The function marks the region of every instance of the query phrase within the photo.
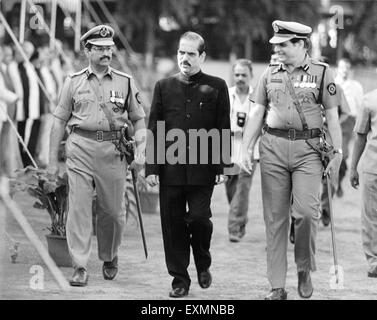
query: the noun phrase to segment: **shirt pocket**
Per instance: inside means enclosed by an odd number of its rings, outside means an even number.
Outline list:
[[[86,116],[90,114],[94,104],[95,104],[95,100],[93,96],[89,95],[82,95],[76,98],[78,99],[74,101],[74,110],[77,116]]]
[[[286,88],[285,83],[269,83],[271,84],[267,84],[267,93],[268,101],[274,105],[276,107],[280,106],[284,106],[286,102]]]

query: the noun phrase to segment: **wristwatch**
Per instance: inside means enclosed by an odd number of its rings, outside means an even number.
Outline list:
[[[334,153],[336,153],[343,154],[343,153],[342,149],[334,149]]]

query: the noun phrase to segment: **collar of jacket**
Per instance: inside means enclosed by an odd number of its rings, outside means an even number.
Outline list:
[[[184,82],[189,83],[198,81],[203,74],[203,73],[200,69],[196,74],[189,76],[186,75],[181,72],[179,74],[179,79]]]

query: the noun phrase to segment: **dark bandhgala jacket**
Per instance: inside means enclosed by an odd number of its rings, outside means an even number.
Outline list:
[[[227,86],[224,80],[201,72],[189,77],[180,73],[157,82],[155,86],[148,127],[153,136],[148,136],[147,148],[154,147],[154,157],[153,162],[147,155],[146,175],[154,174],[159,176],[161,185],[210,185],[215,183],[215,175],[223,173],[223,168],[230,164],[231,139],[230,134],[230,105]],[[204,132],[218,132],[219,139],[196,139],[196,146],[191,142],[196,135],[191,135],[192,130],[199,133],[200,128]],[[176,151],[174,155],[181,160],[186,159],[186,164],[181,161],[175,164],[167,162],[172,150]],[[208,153],[208,163],[199,159],[207,157]],[[164,128],[164,132],[156,129],[159,121],[159,129]],[[208,141],[208,146],[202,144],[204,140]],[[197,158],[197,163],[193,163],[192,158]],[[170,141],[172,136],[176,136],[174,140]],[[206,137],[213,136],[207,133]],[[165,144],[161,143],[165,139]],[[161,163],[162,159],[166,163]],[[211,148],[213,143],[215,147]]]

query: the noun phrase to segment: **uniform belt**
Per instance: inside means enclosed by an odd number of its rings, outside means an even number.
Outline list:
[[[119,139],[121,135],[121,131],[120,130],[112,131],[93,131],[82,129],[75,127],[71,130],[81,136],[100,142],[104,141],[108,141],[115,140]]]
[[[313,138],[320,137],[322,133],[322,130],[318,128],[311,129],[300,131],[292,128],[285,130],[286,129],[281,129],[271,128],[267,126],[266,131],[267,132],[273,135],[284,138],[290,140],[304,140]]]

